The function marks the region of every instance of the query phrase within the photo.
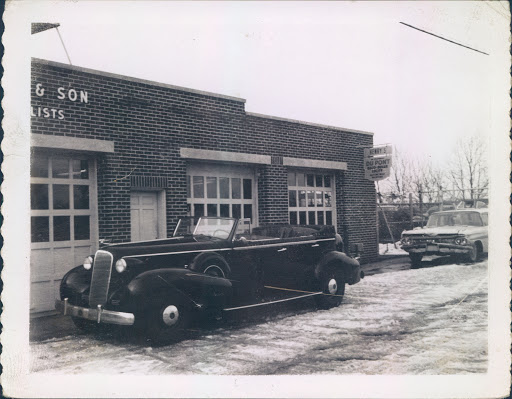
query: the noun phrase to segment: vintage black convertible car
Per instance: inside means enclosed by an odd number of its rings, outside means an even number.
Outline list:
[[[276,302],[267,292],[283,292],[294,297],[314,296],[320,308],[329,308],[341,304],[346,284],[355,284],[364,276],[358,261],[340,251],[341,240],[332,226],[305,226],[275,225],[251,228],[247,221],[231,218],[201,217],[191,230],[185,219],[180,220],[172,238],[150,241],[107,245],[85,260],[84,264],[69,271],[62,279],[60,290],[61,300],[56,300],[56,308],[66,315],[70,315],[78,328],[89,329],[100,323],[132,325],[152,341],[166,341],[180,337],[192,319],[200,314],[220,317],[225,312]]]

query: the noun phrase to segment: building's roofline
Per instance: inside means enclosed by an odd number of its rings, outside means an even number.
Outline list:
[[[32,58],[33,62],[61,68],[71,70],[128,81],[177,90],[201,95],[215,97],[240,102],[245,103],[246,99],[219,94],[163,83],[107,72],[97,70],[53,61],[36,58]],[[327,125],[280,117],[249,112],[244,112],[249,116],[287,122],[337,130],[350,133],[363,134],[373,136],[375,133]]]
[[[235,97],[199,90],[163,83],[148,80],[139,78],[107,72],[97,70],[73,65],[70,65],[58,62],[36,58],[32,58],[33,61],[40,64],[44,64],[56,67],[72,70],[108,77],[139,83],[166,88],[188,92],[196,94],[220,98],[245,103],[246,99]]]
[[[250,112],[246,112],[246,115],[261,118],[274,120],[294,123],[312,126],[324,128],[337,130],[350,133],[364,134],[373,136],[375,133],[345,128],[340,127],[310,122],[292,119],[274,116],[256,113]]]

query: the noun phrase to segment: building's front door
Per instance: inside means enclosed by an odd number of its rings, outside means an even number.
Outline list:
[[[158,225],[158,198],[156,192],[131,191],[131,241],[141,241],[157,239],[159,230]]]

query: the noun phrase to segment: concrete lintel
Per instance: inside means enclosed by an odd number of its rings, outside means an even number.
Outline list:
[[[80,151],[86,152],[107,153],[114,153],[114,142],[112,141],[92,139],[63,136],[59,136],[35,134],[31,134],[31,145],[32,147]]]
[[[328,161],[322,160],[305,159],[297,158],[283,157],[283,165],[286,166],[298,167],[318,169],[343,170],[347,170],[347,163],[345,162]]]
[[[181,158],[215,161],[240,163],[263,164],[271,165],[271,156],[252,154],[222,151],[220,151],[187,148],[180,148],[180,154]]]

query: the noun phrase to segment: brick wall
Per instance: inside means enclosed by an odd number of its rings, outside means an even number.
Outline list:
[[[167,178],[166,198],[168,233],[178,217],[186,213],[186,161],[179,156],[180,147],[324,160],[346,162],[349,170],[335,173],[338,229],[350,245],[361,243],[364,247],[364,262],[377,256],[374,184],[364,179],[362,146],[372,146],[372,135],[343,131],[338,129],[269,118],[246,113],[243,100],[199,93],[149,82],[113,76],[35,59],[32,65],[32,133],[110,140],[115,142],[115,153],[100,156],[98,162],[98,205],[100,237],[115,237],[126,242],[130,237],[130,176],[155,176]],[[288,222],[287,191],[287,167],[277,164],[258,167],[258,211],[260,223]],[[76,101],[71,101],[66,93],[72,88],[78,93]],[[87,102],[80,102],[80,90],[87,91]],[[42,96],[36,95],[37,83],[46,91]]]

